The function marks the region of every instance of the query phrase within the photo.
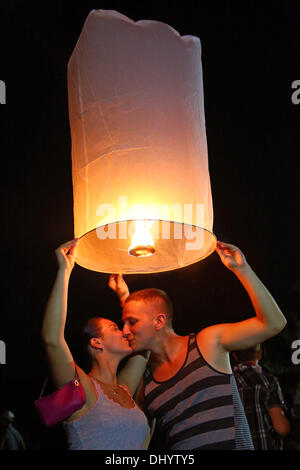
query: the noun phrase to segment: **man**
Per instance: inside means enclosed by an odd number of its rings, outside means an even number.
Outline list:
[[[255,450],[274,450],[282,448],[282,438],[290,433],[290,424],[284,413],[286,407],[280,385],[278,379],[259,365],[262,354],[261,346],[258,344],[257,346],[244,350],[232,352],[233,365],[233,369],[238,388],[249,425]]]
[[[196,335],[180,336],[175,333],[172,327],[172,304],[166,293],[157,289],[145,289],[129,295],[123,283],[110,285],[122,297],[124,332],[134,352],[146,349],[151,351],[149,366],[144,376],[144,384],[142,394],[145,410],[151,418],[156,418],[156,425],[164,442],[159,448],[174,450],[207,449],[253,449],[250,433],[231,368],[229,355],[230,351],[248,348],[264,341],[279,333],[286,326],[286,320],[271,295],[249,266],[242,252],[234,245],[218,242],[216,250],[223,264],[236,275],[248,293],[256,313],[255,317],[240,322],[216,325],[205,328]]]

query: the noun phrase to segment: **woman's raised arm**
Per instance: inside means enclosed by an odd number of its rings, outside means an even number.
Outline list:
[[[67,311],[67,307],[68,289],[70,276],[75,263],[74,256],[78,239],[75,239],[62,245],[55,251],[58,263],[58,271],[46,308],[41,332],[42,338],[46,352],[52,379],[55,386],[60,387],[71,381],[74,377],[75,373],[74,361],[70,350],[65,340],[64,334]]]

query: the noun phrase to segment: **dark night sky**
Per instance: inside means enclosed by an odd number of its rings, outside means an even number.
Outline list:
[[[249,263],[271,292],[292,324],[299,313],[300,286],[298,237],[299,229],[299,205],[300,105],[292,104],[292,82],[300,79],[300,5],[294,1],[251,2],[201,1],[168,2],[94,1],[69,2],[54,0],[46,6],[28,1],[10,1],[0,8],[0,79],[6,82],[7,104],[0,107],[0,135],[2,203],[2,307],[0,327],[0,339],[6,343],[6,365],[0,365],[1,393],[1,410],[11,409],[16,413],[18,427],[33,448],[59,447],[54,438],[55,430],[43,431],[33,411],[32,403],[39,393],[47,371],[40,340],[40,330],[43,312],[56,272],[54,248],[73,237],[71,149],[67,96],[67,64],[88,13],[93,9],[115,9],[135,20],[150,19],[166,22],[183,35],[190,34],[200,37],[203,51],[204,95],[210,172],[214,205],[214,232],[219,239],[239,246],[245,254]],[[181,335],[218,322],[235,321],[252,316],[254,312],[246,293],[233,274],[225,268],[215,253],[200,263],[169,273],[126,276],[131,291],[152,286],[167,290],[175,305],[175,330]],[[66,334],[75,357],[79,360],[78,338],[81,325],[90,315],[99,314],[119,321],[120,310],[117,300],[107,286],[108,275],[89,271],[76,265],[71,278]],[[277,338],[276,346],[284,365],[290,367],[290,345]]]

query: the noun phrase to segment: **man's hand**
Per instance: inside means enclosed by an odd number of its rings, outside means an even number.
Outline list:
[[[278,305],[268,290],[251,268],[247,262],[242,252],[236,246],[221,242],[217,242],[216,250],[224,265],[232,271],[237,277],[246,290],[249,296],[257,316],[238,322],[216,325],[207,328],[211,336],[206,344],[214,344],[211,337],[217,338],[217,342],[222,346],[225,351],[233,351],[243,349],[247,349],[260,344],[278,334],[286,326],[286,320]],[[212,355],[211,364],[217,364],[214,361],[215,348],[212,348]]]
[[[238,270],[248,265],[245,257],[243,253],[234,245],[218,241],[217,244],[216,250],[223,264],[229,269],[233,271]]]
[[[123,278],[122,274],[111,274],[109,278],[108,286],[117,294],[120,300],[121,305],[123,305],[126,299],[129,295],[129,290],[127,285]]]
[[[78,240],[76,237],[75,239],[74,239],[63,244],[58,247],[55,251],[56,256],[58,263],[59,269],[63,269],[65,270],[70,274],[75,264],[75,257]]]

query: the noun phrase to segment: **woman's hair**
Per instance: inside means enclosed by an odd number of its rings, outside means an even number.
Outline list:
[[[80,330],[80,334],[78,338],[78,356],[81,366],[84,370],[89,370],[92,368],[94,356],[92,352],[92,348],[90,346],[90,338],[98,338],[102,336],[102,321],[104,318],[99,316],[90,318],[86,323],[82,325]]]
[[[87,322],[84,327],[83,332],[84,338],[86,343],[89,344],[90,339],[94,337],[101,337],[102,335],[102,331],[101,322],[103,319],[103,317],[91,317]]]

